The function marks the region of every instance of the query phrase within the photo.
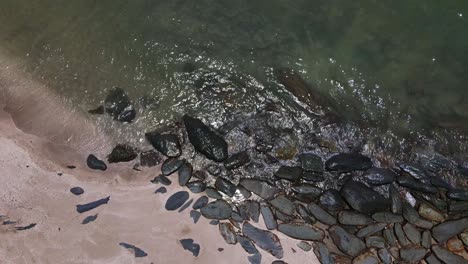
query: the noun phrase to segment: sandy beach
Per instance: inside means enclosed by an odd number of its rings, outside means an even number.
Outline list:
[[[2,222],[12,220],[13,224],[0,225],[0,258],[3,263],[214,263],[248,263],[247,254],[240,245],[227,245],[219,234],[218,227],[209,224],[209,220],[203,218],[195,225],[189,215],[190,208],[180,213],[165,211],[164,205],[169,195],[184,188],[173,183],[165,194],[153,193],[159,187],[149,181],[161,172],[159,166],[135,171],[131,162],[111,166],[104,172],[90,170],[86,165],[85,159],[91,152],[103,160],[115,143],[108,138],[90,121],[72,109],[68,108],[58,96],[51,94],[46,87],[26,76],[16,64],[2,56],[0,70],[0,175],[3,186],[0,190],[0,213]],[[312,251],[304,252],[296,246],[297,241],[278,234],[284,249],[284,261],[288,263],[318,263]],[[109,196],[111,202],[89,212],[81,214],[76,211],[76,205],[90,202]],[[200,256],[196,257],[182,248],[179,239],[191,238],[201,246]],[[135,258],[133,253],[118,244],[122,242],[134,245],[148,253],[147,257]],[[262,263],[271,263],[275,258],[259,248],[262,255]],[[69,190],[77,185],[86,191],[80,196],[73,195]],[[98,214],[97,220],[86,224],[81,224],[85,217]],[[32,229],[20,231],[14,228],[36,224]],[[261,219],[258,227],[264,226]],[[66,166],[77,166],[73,170]],[[200,196],[190,194],[195,199]]]

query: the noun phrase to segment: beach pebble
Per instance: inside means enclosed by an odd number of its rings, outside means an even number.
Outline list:
[[[193,193],[200,193],[204,191],[205,191],[206,187],[206,183],[202,181],[197,180],[197,181],[188,182],[186,185],[187,188]]]
[[[78,205],[76,207],[77,212],[79,213],[83,213],[94,209],[100,206],[108,203],[110,199],[110,196],[108,196],[108,197],[91,202],[86,204]]]
[[[327,247],[324,243],[320,242],[318,242],[314,244],[314,252],[321,264],[333,264],[335,263],[331,256],[329,251]]]
[[[273,230],[277,228],[277,222],[270,207],[266,205],[262,205],[260,210],[266,227],[267,227],[268,230]]]
[[[232,155],[227,159],[224,161],[224,165],[227,170],[231,170],[239,168],[243,166],[249,162],[250,160],[250,158],[247,152],[245,151],[243,151]]]
[[[301,164],[302,169],[305,171],[319,172],[323,172],[324,170],[324,165],[322,160],[320,156],[314,154],[308,153],[304,153],[298,156]]]
[[[386,244],[385,239],[379,236],[370,236],[365,239],[366,246],[369,248],[381,248],[379,249],[385,248]]]
[[[193,256],[197,257],[199,255],[200,251],[200,245],[196,243],[195,244],[193,239],[181,239],[179,241],[184,249],[191,252],[193,255]]]
[[[322,172],[318,172],[304,171],[302,176],[303,180],[307,181],[308,182],[312,182],[316,183],[325,181],[325,177],[324,177]]]
[[[96,220],[98,216],[98,214],[94,214],[96,215],[91,215],[86,217],[82,222],[81,224],[87,224]]]
[[[74,187],[70,189],[70,192],[75,195],[80,195],[84,193],[84,190],[80,187]]]
[[[283,249],[280,242],[278,237],[276,235],[269,231],[259,229],[247,222],[244,222],[242,229],[243,235],[250,239],[258,246],[271,254],[275,257],[279,259],[283,258]]]
[[[343,209],[345,205],[345,203],[340,194],[337,190],[331,189],[330,189],[322,193],[319,199],[319,205],[323,208],[329,211],[337,211]]]
[[[389,184],[395,181],[396,174],[392,171],[388,169],[382,168],[372,168],[368,170],[362,175],[363,180],[367,183],[373,185],[382,185]]]
[[[215,188],[219,191],[225,194],[230,197],[233,197],[236,191],[236,186],[228,180],[221,177],[218,177],[215,182]]]
[[[148,151],[145,151],[141,153],[140,154],[140,165],[144,167],[153,167],[160,164],[162,161],[162,157],[156,151],[152,150]]]
[[[297,246],[306,252],[310,251],[311,249],[312,251],[312,245],[309,243],[305,241],[300,241],[302,242],[297,243]]]
[[[150,142],[153,147],[164,155],[168,157],[177,157],[181,155],[181,147],[177,135],[171,134],[163,134],[156,132],[151,132],[145,134],[146,139]]]
[[[237,240],[244,250],[249,254],[257,254],[258,252],[257,248],[255,246],[251,240],[246,237],[241,235],[237,235]]]
[[[342,227],[336,225],[329,228],[329,233],[333,241],[338,248],[344,253],[350,256],[355,257],[359,255],[366,247],[364,242],[360,239],[353,235],[345,231]]]
[[[180,186],[185,186],[190,180],[192,176],[193,168],[191,164],[189,163],[185,163],[179,168],[178,173],[178,181]]]
[[[133,245],[126,243],[122,242],[118,244],[123,247],[132,251],[133,251],[135,257],[139,258],[140,257],[146,257],[147,255],[148,254],[141,249],[140,248]]]
[[[296,206],[296,210],[301,219],[306,223],[311,224],[311,225],[315,224],[317,220],[312,216],[307,208],[303,205],[299,203],[297,203]]]
[[[446,246],[449,251],[454,252],[458,252],[460,253],[464,251],[464,249],[463,242],[457,237],[453,237],[446,242]]]
[[[295,204],[290,200],[283,195],[278,195],[278,196],[270,201],[270,204],[275,208],[281,212],[288,215],[292,215],[295,211]]]
[[[453,200],[466,201],[468,201],[468,191],[462,190],[449,190],[447,193],[447,197]]]
[[[427,250],[417,245],[410,245],[404,247],[400,249],[400,256],[402,260],[412,263],[419,263],[424,257],[427,253]]]
[[[397,223],[394,226],[394,231],[399,242],[401,246],[406,246],[410,244],[409,240],[407,239],[402,227],[401,224]]]
[[[404,221],[403,216],[389,212],[379,212],[374,214],[373,213],[372,217],[375,221],[383,223],[391,224],[392,223],[401,223]]]
[[[427,263],[428,264],[442,264],[442,262],[438,259],[437,258],[434,254],[430,254],[429,256],[425,258],[425,260]]]
[[[413,164],[400,164],[399,166],[402,171],[408,174],[414,178],[419,180],[423,180],[428,178],[427,174],[425,173],[424,169],[417,165]]]
[[[409,189],[421,192],[434,194],[438,192],[437,188],[429,184],[424,183],[415,179],[412,177],[404,175],[400,175],[397,179],[399,185]]]
[[[338,215],[338,220],[341,224],[346,225],[353,225],[360,226],[367,225],[373,223],[373,219],[368,216],[364,214],[357,212],[349,210],[342,210]]]
[[[418,210],[420,216],[428,220],[436,222],[441,222],[445,220],[445,218],[442,213],[435,208],[431,206],[426,203],[421,203]]]
[[[234,229],[233,225],[229,223],[219,223],[219,231],[221,235],[227,244],[231,244],[233,245],[237,243],[237,236]]]
[[[135,149],[128,145],[120,144],[115,147],[109,155],[108,158],[108,162],[111,163],[128,162],[133,160],[137,158],[138,155]]]
[[[187,202],[181,207],[180,208],[178,211],[180,213],[182,212],[192,204],[193,200],[194,199],[191,199]]]
[[[201,213],[197,211],[193,210],[191,210],[190,215],[190,216],[195,224],[196,223],[197,223],[201,216]]]
[[[211,187],[207,187],[205,190],[206,195],[211,198],[214,199],[222,199],[222,195],[215,189]]]
[[[432,250],[437,257],[445,263],[448,264],[467,264],[468,262],[468,260],[463,258],[463,257],[453,253],[437,245],[432,246]]]
[[[421,239],[421,244],[424,248],[428,249],[430,248],[432,243],[432,239],[431,232],[429,230],[425,230],[422,234]]]
[[[379,264],[379,261],[377,257],[371,253],[370,252],[366,252],[366,253],[360,255],[354,259],[353,260],[353,264]]]
[[[199,197],[193,205],[192,208],[195,210],[199,209],[207,205],[208,204],[208,200],[209,200],[207,196],[202,196],[200,197]]]
[[[388,228],[383,231],[383,233],[384,237],[388,245],[393,246],[391,247],[397,246],[397,241],[394,233],[393,228]]]
[[[293,186],[291,189],[296,193],[295,198],[299,197],[301,201],[302,200],[306,200],[308,203],[321,195],[322,191],[321,189],[313,185],[309,184],[300,184],[302,185]]]
[[[226,201],[222,200],[217,200],[207,204],[205,207],[201,208],[201,210],[200,211],[205,218],[212,219],[222,220],[227,219],[231,216],[231,207]]]
[[[381,231],[385,228],[387,224],[383,223],[375,223],[370,225],[369,225],[359,230],[356,235],[357,237],[362,238],[369,236]]]
[[[402,206],[402,210],[403,216],[407,221],[414,224],[420,217],[418,213],[414,207],[407,202],[403,202]]]
[[[167,158],[163,163],[161,167],[161,171],[163,175],[168,176],[170,175],[179,169],[185,162],[185,160],[174,158]]]
[[[156,183],[160,183],[165,186],[168,186],[172,184],[172,181],[167,177],[161,174],[161,175],[158,176],[153,179],[152,182],[156,184]]]
[[[253,221],[256,223],[258,223],[260,214],[260,203],[256,201],[250,200],[245,201],[248,213],[248,214],[252,221]]]
[[[462,219],[444,222],[436,226],[432,229],[432,234],[434,238],[437,242],[442,243],[455,236],[461,233],[466,229],[468,228],[468,218],[462,218]]]
[[[384,211],[389,208],[390,202],[386,198],[367,186],[362,183],[351,180],[348,180],[343,186],[340,191],[340,193],[346,202],[354,209],[362,213],[369,214],[376,213],[374,212]]]
[[[105,161],[100,160],[95,156],[92,154],[90,154],[87,158],[87,166],[92,169],[96,170],[100,170],[103,171],[107,170],[107,165],[103,162]]]
[[[157,193],[165,194],[167,191],[166,187],[163,186],[159,188],[154,192]]]
[[[336,218],[331,215],[315,203],[309,203],[307,207],[308,210],[312,216],[313,216],[319,221],[327,225],[332,225],[336,224]]]
[[[392,185],[390,185],[389,188],[389,192],[391,204],[391,209],[392,213],[397,214],[401,214],[402,212],[402,202],[401,197],[397,189]]]
[[[189,198],[189,193],[186,191],[179,191],[170,196],[167,200],[165,205],[165,209],[169,211],[173,211],[176,210],[182,206]]]
[[[393,259],[392,258],[391,254],[389,252],[386,248],[383,248],[378,250],[378,255],[383,264],[392,264]]]
[[[346,172],[360,170],[366,170],[372,168],[372,163],[370,159],[360,154],[348,153],[342,153],[333,156],[326,161],[325,164],[326,169],[332,171]]]
[[[323,240],[324,236],[324,232],[321,230],[306,224],[296,223],[291,223],[287,224],[282,224],[278,225],[278,231],[290,237],[297,239],[309,241],[319,241]]]
[[[296,181],[300,179],[302,176],[302,168],[295,166],[296,167],[286,166],[282,166],[276,171],[275,176],[279,178],[292,181]]]
[[[414,244],[420,244],[421,238],[421,234],[412,224],[408,223],[406,223],[403,227],[403,231],[404,231],[408,239]]]
[[[266,200],[270,200],[275,196],[278,191],[277,187],[272,185],[265,181],[252,179],[242,179],[239,184],[249,191],[254,193],[262,198]]]

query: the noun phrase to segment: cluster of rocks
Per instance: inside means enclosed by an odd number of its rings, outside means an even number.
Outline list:
[[[299,241],[297,246],[306,251],[314,251],[321,263],[420,263],[467,263],[468,230],[468,191],[454,188],[448,183],[415,164],[399,164],[386,168],[375,167],[372,159],[356,152],[331,154],[327,157],[308,151],[301,153],[294,148],[286,146],[275,147],[268,137],[259,139],[252,130],[239,128],[239,124],[227,124],[216,131],[198,119],[186,115],[180,123],[165,131],[147,132],[146,138],[155,150],[141,151],[126,145],[117,145],[108,158],[108,163],[132,161],[140,155],[140,166],[156,166],[166,157],[161,166],[161,173],[151,181],[156,184],[168,185],[172,183],[171,176],[177,173],[179,185],[187,187],[192,193],[206,193],[194,203],[187,191],[177,192],[167,199],[166,210],[184,210],[192,205],[191,216],[195,223],[201,216],[214,220],[227,244],[239,244],[249,255],[249,263],[261,263],[262,258],[257,246],[279,259],[283,257],[283,247],[273,229]],[[87,163],[90,168],[103,170],[107,168],[105,162],[90,154]],[[251,224],[258,223],[261,216],[265,222],[266,231]],[[243,137],[230,137],[230,131],[239,131],[243,132]],[[163,194],[167,191],[161,186],[156,192]],[[269,133],[271,138],[282,134]]]

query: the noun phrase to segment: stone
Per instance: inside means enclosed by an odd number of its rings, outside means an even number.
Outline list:
[[[403,229],[408,239],[414,244],[420,244],[421,238],[421,234],[412,224],[408,223],[406,223],[403,227]]]
[[[98,216],[98,214],[94,214],[96,215],[91,215],[86,217],[82,222],[81,224],[87,224],[96,220]]]
[[[100,160],[95,156],[92,154],[90,154],[87,158],[87,166],[92,169],[95,170],[99,170],[103,171],[107,170],[107,167],[104,161]]]
[[[286,224],[279,224],[278,227],[278,231],[290,237],[297,239],[309,241],[319,241],[323,240],[324,236],[324,232],[321,230],[309,225],[300,223],[290,223]]]
[[[388,228],[384,230],[383,233],[385,239],[388,244],[389,245],[393,247],[397,246],[397,241],[394,232],[392,228]]]
[[[326,169],[331,171],[346,172],[360,170],[366,170],[372,168],[372,162],[369,158],[364,156],[360,154],[348,153],[342,153],[331,157],[325,163]]]
[[[413,223],[416,227],[426,229],[432,229],[433,225],[431,221],[426,220],[419,218],[421,219],[419,219],[415,222]]]
[[[112,116],[114,120],[122,122],[130,122],[134,119],[136,115],[136,111],[135,111],[129,98],[123,89],[118,87],[114,87],[109,93],[105,99],[104,104],[105,112]]]
[[[367,214],[371,214],[380,211],[384,211],[389,208],[390,202],[386,198],[367,186],[362,183],[351,180],[348,180],[343,186],[340,191],[340,193],[344,199],[354,210]]]
[[[211,187],[207,187],[205,190],[206,195],[211,198],[216,199],[222,199],[222,195],[215,189]]]
[[[162,184],[163,185],[168,186],[173,182],[170,179],[163,175],[160,175],[158,176],[151,182],[156,183],[158,182]]]
[[[192,176],[193,170],[193,169],[192,165],[189,163],[184,163],[178,170],[178,181],[180,186],[185,186],[190,180]]]
[[[409,240],[407,239],[402,227],[401,224],[397,223],[394,226],[394,231],[399,242],[401,246],[406,246],[410,244]]]
[[[297,243],[297,246],[306,252],[310,252],[308,251],[312,250],[312,245],[309,243],[305,241],[300,241],[302,242]]]
[[[326,210],[331,211],[338,211],[343,209],[345,205],[345,203],[340,194],[337,190],[331,189],[328,190],[324,192],[323,192],[319,199],[319,205]]]
[[[144,167],[153,167],[160,164],[162,162],[162,158],[155,150],[151,150],[149,151],[145,151],[141,153],[140,154],[140,165]]]
[[[424,248],[428,249],[430,248],[432,243],[432,239],[431,232],[428,230],[426,230],[422,233],[421,244]]]
[[[231,207],[226,201],[222,200],[217,200],[207,204],[206,206],[200,209],[201,214],[206,218],[211,219],[221,220],[228,219],[231,215]]]
[[[447,249],[452,252],[459,252],[459,253],[464,251],[464,248],[463,243],[458,237],[454,237],[450,239],[449,239],[446,244]]]
[[[163,186],[159,188],[153,193],[158,193],[165,194],[167,191],[166,187]]]
[[[247,152],[245,151],[244,151],[234,154],[230,157],[224,161],[224,165],[227,170],[231,170],[239,168],[250,162],[250,158]]]
[[[242,229],[243,235],[250,239],[259,247],[270,253],[270,254],[279,259],[283,258],[283,249],[280,242],[278,237],[276,235],[269,231],[259,229],[247,222],[244,222]]]
[[[199,255],[200,249],[200,245],[196,243],[195,244],[193,239],[181,239],[183,240],[179,240],[179,241],[184,249],[191,252],[193,255],[193,256],[197,257]]]
[[[462,190],[450,190],[447,192],[447,196],[449,199],[461,201],[468,201],[468,191]]]
[[[362,238],[372,235],[383,230],[386,226],[386,224],[384,223],[376,223],[367,226],[359,230],[356,235],[357,237]]]
[[[404,221],[403,216],[389,212],[379,212],[374,214],[373,213],[372,217],[375,221],[383,223],[391,224],[392,223],[401,223]]]
[[[407,246],[400,249],[400,256],[402,260],[412,263],[418,263],[424,258],[427,253],[427,250],[417,245],[409,245],[411,246]]]
[[[187,202],[181,207],[180,208],[178,211],[180,213],[184,211],[186,209],[193,203],[193,199],[191,199]]]
[[[319,221],[327,225],[333,225],[337,222],[335,218],[315,203],[309,203],[307,207],[308,211]]]
[[[365,239],[366,245],[369,248],[377,248],[381,249],[385,248],[386,244],[385,239],[379,236],[370,236]]]
[[[200,193],[204,191],[205,191],[206,187],[206,183],[205,183],[202,181],[196,180],[198,181],[193,181],[186,184],[186,187],[193,193]]]
[[[198,198],[195,202],[192,207],[192,209],[196,210],[200,209],[208,204],[208,200],[209,201],[207,196],[202,196]]]
[[[410,164],[400,164],[399,166],[402,171],[408,174],[414,178],[418,180],[423,180],[428,178],[427,174],[426,173],[423,168],[419,167],[418,165]]]
[[[432,248],[433,253],[441,260],[445,263],[448,264],[467,264],[468,262],[468,260],[467,260],[460,256],[449,251],[444,249],[437,245],[434,245]]]
[[[304,153],[298,156],[301,164],[302,169],[305,171],[319,172],[323,172],[324,170],[324,165],[322,160],[320,156],[314,154],[308,153]]]
[[[389,191],[391,203],[391,209],[392,213],[397,214],[401,214],[402,212],[402,203],[400,195],[397,189],[392,185],[389,186]]]
[[[462,240],[465,246],[468,247],[468,231],[464,231],[466,232],[462,233],[459,235],[461,240]]]
[[[231,245],[237,244],[237,236],[235,232],[234,227],[229,223],[219,223],[218,228],[219,226],[219,231],[221,235],[227,244],[233,244]]]
[[[105,110],[103,105],[98,106],[97,108],[88,110],[88,114],[89,113],[92,115],[101,115],[105,113]]]
[[[228,157],[228,146],[225,140],[214,132],[208,127],[200,120],[189,116],[184,114],[183,120],[185,125],[189,140],[196,150],[206,156],[208,159],[219,162],[226,160]]]
[[[436,258],[434,254],[430,254],[427,258],[426,256],[425,262],[426,260],[427,264],[442,264],[442,262],[441,262]]]
[[[250,200],[246,200],[248,201],[245,201],[247,208],[249,217],[255,222],[258,223],[260,214],[260,203],[256,201]]]
[[[177,135],[171,134],[163,134],[156,132],[151,132],[145,134],[146,139],[150,142],[153,147],[164,155],[168,157],[177,157],[181,155],[182,151],[181,152],[181,147]]]
[[[122,242],[118,244],[127,249],[131,250],[134,255],[134,257],[138,258],[141,257],[146,257],[147,255],[147,253],[140,248],[133,245],[126,243]]]
[[[246,237],[241,235],[237,235],[237,240],[244,250],[249,254],[257,254],[258,252],[257,248],[255,246],[251,240]]]
[[[318,187],[315,186],[311,184],[300,184],[302,185],[297,185],[292,187],[291,190],[298,194],[309,197],[310,199],[314,199],[320,196],[322,192],[322,190]]]
[[[329,233],[333,241],[338,248],[344,253],[352,257],[356,257],[365,249],[365,245],[363,241],[355,236],[345,231],[342,227],[336,225],[329,228]]]
[[[175,158],[169,158],[164,161],[161,167],[161,171],[163,175],[168,176],[177,171],[185,162],[185,160],[183,160]]]
[[[454,212],[463,212],[468,211],[468,201],[451,201],[449,204],[449,211]]]
[[[395,181],[395,179],[397,175],[392,171],[388,169],[380,168],[372,168],[368,170],[362,175],[363,180],[367,183],[373,185],[377,185],[375,186],[389,184]]]
[[[438,192],[437,188],[429,184],[424,183],[415,179],[412,177],[404,175],[400,175],[397,179],[399,185],[409,189],[425,193],[429,193],[434,194]]]
[[[342,210],[338,215],[338,220],[341,224],[345,225],[349,225],[362,226],[371,224],[373,221],[370,217],[364,214],[358,212],[347,210]]]
[[[379,261],[377,257],[375,256],[370,252],[367,252],[357,257],[353,260],[353,264],[379,264]]]
[[[414,224],[419,218],[420,218],[418,213],[415,208],[408,203],[406,202],[404,202],[402,207],[403,217],[409,222]]]
[[[321,182],[325,181],[325,178],[322,173],[316,172],[304,171],[302,176],[303,180],[307,181],[308,182],[315,182],[313,183]]]
[[[262,205],[261,208],[261,212],[265,225],[266,226],[268,230],[273,230],[277,228],[277,222],[270,207],[266,205]]]
[[[201,213],[197,211],[193,210],[191,210],[190,215],[190,216],[195,224],[196,223],[197,223],[201,216]]]
[[[108,203],[110,199],[110,196],[108,196],[108,197],[97,200],[89,203],[76,205],[76,211],[79,213],[83,213],[94,209],[102,205],[104,205]],[[18,226],[16,229],[18,230]],[[22,229],[20,230],[24,230],[26,229]],[[35,224],[34,225],[35,227]]]
[[[214,185],[217,190],[225,194],[230,197],[233,197],[236,191],[236,186],[228,180],[221,177],[218,177],[215,182],[215,185]]]
[[[240,184],[246,189],[254,193],[262,198],[266,200],[270,200],[277,194],[278,190],[278,188],[272,185],[265,181],[258,180],[252,179],[241,179]]]
[[[468,228],[468,218],[462,218],[462,219],[444,222],[436,226],[432,229],[432,234],[434,238],[437,242],[442,243],[455,236],[459,234]]]
[[[278,196],[270,201],[270,204],[275,208],[281,212],[288,215],[293,215],[295,211],[295,206],[293,202],[292,202],[287,198],[283,195],[278,195]]]
[[[433,207],[426,203],[421,203],[418,211],[420,216],[428,220],[436,222],[441,222],[445,220],[445,218],[442,213]]]
[[[320,263],[325,264],[333,264],[335,263],[327,247],[324,243],[320,242],[318,242],[314,244],[314,252],[318,259]]]
[[[80,187],[74,187],[70,189],[70,192],[73,194],[78,196],[79,195],[83,194],[84,192],[84,190]]]
[[[189,198],[189,193],[185,191],[179,191],[170,196],[167,200],[165,205],[165,209],[169,211],[173,211],[176,210],[182,206]]]
[[[111,163],[128,162],[133,160],[137,158],[138,155],[136,151],[133,147],[127,145],[121,144],[120,144],[115,147],[109,155],[108,158],[108,162]]]
[[[383,248],[378,250],[378,255],[383,264],[392,264],[393,262],[392,256],[391,255],[387,249]]]
[[[283,179],[292,181],[296,181],[300,179],[302,176],[302,168],[298,167],[285,166],[281,166],[275,174],[276,177]]]
[[[252,193],[246,189],[246,188],[241,185],[237,185],[237,189],[236,194],[239,196],[243,197],[245,199],[249,199],[252,195]]]

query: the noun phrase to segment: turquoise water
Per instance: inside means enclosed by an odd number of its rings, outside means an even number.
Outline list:
[[[289,96],[278,83],[274,74],[275,70],[284,67],[296,70],[308,82],[311,93],[320,92],[331,98],[346,118],[368,122],[369,126],[377,126],[399,131],[431,129],[437,127],[468,130],[468,2],[463,0],[445,1],[369,1],[270,0],[246,1],[208,0],[192,1],[106,0],[102,1],[14,0],[2,0],[0,4],[0,44],[13,56],[26,60],[25,69],[54,89],[83,111],[99,104],[112,86],[124,87],[135,102],[140,102],[140,116],[147,126],[156,126],[184,112],[198,112],[217,117],[252,111],[268,98],[282,99]],[[190,62],[196,70],[192,73],[184,72]]]

